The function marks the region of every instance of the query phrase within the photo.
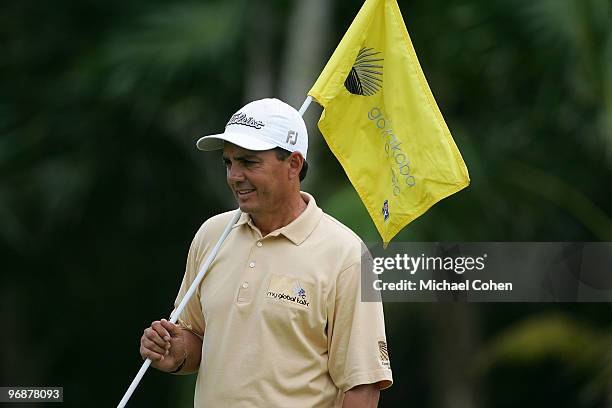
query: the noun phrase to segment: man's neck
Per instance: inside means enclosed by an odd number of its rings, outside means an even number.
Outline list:
[[[251,218],[254,224],[260,231],[263,237],[271,232],[287,225],[297,218],[307,208],[307,204],[298,192],[291,201],[289,200],[283,203],[282,207],[275,212],[262,214],[251,214]]]

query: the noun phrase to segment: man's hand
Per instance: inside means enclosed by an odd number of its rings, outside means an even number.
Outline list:
[[[169,372],[176,370],[186,357],[186,351],[184,337],[184,333],[179,326],[171,323],[164,319],[160,321],[154,321],[149,328],[145,329],[140,344],[140,353],[143,359],[148,358],[152,360],[152,366],[162,371]]]

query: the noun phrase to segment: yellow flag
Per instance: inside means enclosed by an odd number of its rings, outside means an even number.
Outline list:
[[[366,0],[358,14],[309,93],[324,109],[318,125],[331,150],[340,162],[367,209],[385,243],[389,242],[402,228],[425,212],[438,201],[466,187],[469,183],[468,171],[439,110],[419,64],[396,0]]]

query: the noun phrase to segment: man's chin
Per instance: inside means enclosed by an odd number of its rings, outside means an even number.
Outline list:
[[[235,198],[237,203],[239,207],[242,212],[250,214],[257,210],[258,204],[258,199],[257,194],[255,191],[243,196],[235,193]]]
[[[240,209],[243,213],[249,213],[249,214],[253,213],[256,208],[256,206],[251,203],[247,201],[237,200],[237,203]]]
[[[239,207],[241,211],[241,212],[246,213],[250,213],[251,211],[251,210],[250,206],[244,204],[238,203]]]

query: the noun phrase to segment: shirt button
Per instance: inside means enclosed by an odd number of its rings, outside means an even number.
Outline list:
[[[259,247],[262,247],[263,243],[262,245],[262,242],[258,241],[256,245]]]
[[[249,265],[250,268],[254,268],[255,266],[255,262],[250,262]]]
[[[242,285],[242,288],[246,289],[247,287],[248,289],[249,284],[248,286],[248,282],[244,282]]]

